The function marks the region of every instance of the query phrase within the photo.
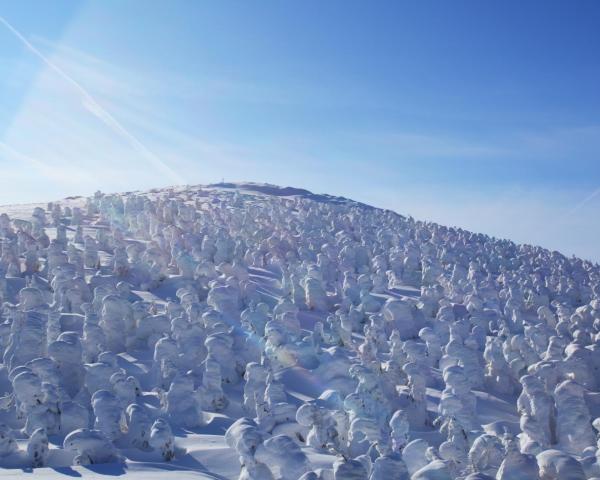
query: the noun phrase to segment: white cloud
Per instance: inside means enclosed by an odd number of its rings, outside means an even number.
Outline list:
[[[211,138],[210,132],[201,132],[198,125],[210,121],[211,111],[201,108],[218,97],[244,101],[286,101],[285,96],[269,95],[257,87],[206,78],[196,83],[168,72],[148,75],[116,66],[74,49],[36,39],[35,43],[53,51],[44,55],[57,68],[83,89],[83,93],[50,66],[39,73],[0,144],[0,203],[36,200],[48,200],[75,194],[88,194],[96,190],[117,191],[148,188],[176,183],[207,183],[221,178],[262,181],[305,187],[320,192],[344,195],[419,218],[543,246],[600,260],[595,238],[600,237],[600,225],[589,218],[600,195],[599,190],[586,194],[576,189],[512,188],[494,191],[488,186],[453,186],[439,179],[431,183],[416,182],[410,177],[409,162],[403,162],[392,172],[385,172],[377,162],[368,161],[380,150],[401,152],[403,158],[446,159],[453,157],[470,161],[516,157],[524,152],[535,155],[557,151],[577,153],[578,145],[598,141],[598,127],[550,130],[539,133],[514,134],[484,142],[457,135],[405,131],[358,135],[353,132],[330,132],[324,138],[292,133],[285,137],[258,138],[240,143]],[[171,100],[187,100],[196,99],[188,125],[169,117]],[[118,128],[145,142],[141,145],[184,177],[180,180],[171,178],[139,148],[132,148],[132,138]]]

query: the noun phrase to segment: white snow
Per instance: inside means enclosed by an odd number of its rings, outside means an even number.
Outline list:
[[[240,183],[181,187],[68,199],[54,203],[0,207],[0,479],[26,475],[43,478],[128,476],[134,478],[230,479],[279,480],[486,479],[585,479],[600,477],[597,445],[600,426],[600,266],[559,253],[424,222],[341,198],[264,184]]]

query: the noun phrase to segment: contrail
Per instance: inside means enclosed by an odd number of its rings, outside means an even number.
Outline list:
[[[568,212],[568,215],[572,214],[584,206],[600,194],[600,188],[598,188],[595,190],[580,202]]]
[[[143,144],[103,107],[98,103],[88,91],[59,67],[53,63],[35,47],[17,30],[0,15],[0,21],[11,33],[15,35],[24,46],[40,59],[45,64],[74,88],[82,98],[83,103],[85,108],[102,121],[108,127],[128,141],[135,150],[148,160],[156,167],[171,178],[175,183],[182,184],[186,183],[182,176],[178,174]]]

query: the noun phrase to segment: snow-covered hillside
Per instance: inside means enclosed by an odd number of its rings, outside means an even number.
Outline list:
[[[186,478],[311,480],[578,479],[600,477],[600,463],[596,457],[600,410],[600,266],[559,253],[416,220],[341,198],[271,184],[223,184],[61,200],[51,204],[0,207],[0,303],[0,479],[24,475],[21,469],[35,467],[29,476],[47,478],[126,476],[133,478]]]

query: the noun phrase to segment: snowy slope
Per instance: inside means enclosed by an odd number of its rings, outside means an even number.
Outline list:
[[[596,368],[600,368],[596,340],[600,326],[600,267],[548,251],[411,219],[349,200],[295,188],[251,183],[225,183],[69,199],[47,205],[0,206],[0,298],[4,303],[1,327],[0,424],[0,477],[20,475],[21,469],[40,464],[29,475],[45,478],[127,476],[134,478],[239,478],[258,478],[384,479],[464,478],[476,472],[504,478],[591,478],[597,474],[594,420],[600,413]],[[76,427],[85,428],[73,443],[68,436]]]

